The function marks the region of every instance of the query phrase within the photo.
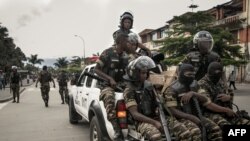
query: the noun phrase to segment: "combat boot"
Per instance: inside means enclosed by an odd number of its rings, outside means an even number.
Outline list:
[[[112,123],[114,130],[114,141],[123,141],[124,139],[123,140],[123,135],[118,123],[117,119],[114,120],[110,122]]]

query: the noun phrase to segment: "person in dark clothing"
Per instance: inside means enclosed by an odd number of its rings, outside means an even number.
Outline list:
[[[97,60],[96,66],[94,70],[96,74],[105,79],[109,82],[110,85],[104,85],[101,89],[101,93],[100,98],[104,103],[105,108],[107,113],[107,117],[113,126],[115,132],[114,136],[114,140],[117,141],[122,141],[123,139],[122,133],[120,127],[118,123],[115,106],[115,87],[118,85],[124,85],[122,76],[125,74],[125,69],[128,63],[129,58],[127,52],[129,52],[128,46],[132,45],[129,43],[128,39],[128,35],[126,34],[121,33],[117,35],[116,40],[116,44],[108,49],[104,50],[100,56],[99,60]]]
[[[41,87],[41,94],[45,104],[45,107],[48,107],[49,97],[50,85],[49,81],[50,83],[52,80],[54,89],[55,87],[55,83],[52,77],[51,72],[50,74],[47,70],[47,66],[43,66],[43,70],[39,73],[38,80],[37,78],[36,85],[35,84],[36,88],[39,81],[41,86],[40,89]]]
[[[17,71],[17,67],[16,66],[12,66],[12,72],[10,76],[10,88],[12,89],[13,95],[13,104],[14,102],[18,103],[21,101],[19,101],[20,99],[20,92],[19,94],[20,87],[20,83],[22,86],[22,83],[20,75]],[[17,101],[16,99],[17,97]]]
[[[67,86],[68,78],[65,72],[66,71],[62,71],[58,77],[57,81],[58,79],[59,88],[59,92],[61,97],[62,103],[60,104],[64,104],[64,103],[66,99],[65,99],[68,95],[68,87]]]
[[[114,32],[113,35],[114,40],[116,40],[117,35],[122,33],[123,34],[127,34],[127,35],[131,33],[137,34],[135,33],[131,30],[133,27],[134,17],[132,13],[127,11],[123,13],[120,17],[120,22],[119,29]],[[136,43],[136,47],[138,47],[142,50],[140,51],[143,52],[148,56],[151,57],[151,51],[138,40],[137,45]],[[138,37],[139,39],[139,36]]]

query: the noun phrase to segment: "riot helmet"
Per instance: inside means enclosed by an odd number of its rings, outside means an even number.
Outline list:
[[[201,54],[205,54],[209,53],[212,49],[214,44],[214,41],[212,35],[207,31],[198,31],[200,32],[196,33],[193,39],[193,43],[195,48],[198,49]]]
[[[150,57],[146,56],[141,56],[135,59],[136,60],[131,61],[127,67],[126,74],[123,78],[126,80],[131,81],[139,81],[140,77],[139,79],[139,74],[141,70],[145,70],[149,71],[151,69],[156,67],[155,63],[154,62]]]
[[[131,25],[129,29],[131,29],[133,26],[133,14],[130,12],[127,11],[123,13],[120,17],[120,27],[123,28],[124,28],[123,25],[124,27],[123,23],[125,19],[129,19],[131,21]]]
[[[195,77],[195,72],[194,67],[190,64],[183,64],[180,66],[178,79],[180,83],[186,86],[189,86],[194,81]]]
[[[217,84],[222,76],[223,70],[223,65],[222,67],[221,63],[217,62],[213,62],[209,64],[207,72],[208,72],[208,76],[211,81],[215,84]]]

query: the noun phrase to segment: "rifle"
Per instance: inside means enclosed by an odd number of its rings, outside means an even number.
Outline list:
[[[153,88],[153,92],[156,98],[157,103],[159,108],[160,118],[163,128],[167,141],[171,141],[171,139],[169,131],[167,125],[166,116],[165,118],[165,113],[164,113],[162,105],[163,101],[161,97],[161,96],[158,95],[154,87]]]
[[[191,99],[194,105],[196,114],[201,121],[202,139],[204,141],[208,140],[207,139],[206,132],[206,127],[205,129],[203,118],[205,117],[203,117],[201,109],[198,101],[196,97],[193,96]],[[193,81],[191,85],[190,84],[190,89],[195,92],[197,92],[198,88],[198,86],[197,81]]]
[[[198,101],[196,97],[192,97],[191,100],[193,101],[196,112],[196,113],[198,117],[201,121],[202,133],[202,140],[205,141],[207,140],[206,133],[206,127],[205,129],[203,118],[204,118],[201,111]]]
[[[85,75],[97,80],[104,83],[108,85],[110,85],[109,81],[101,77],[89,72],[84,72],[83,75]],[[115,89],[119,91],[119,92],[123,92],[123,88],[122,88],[118,86],[117,85]]]

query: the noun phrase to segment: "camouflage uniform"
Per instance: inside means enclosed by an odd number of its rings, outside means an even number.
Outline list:
[[[185,105],[180,101],[180,96],[190,91],[190,88],[187,88],[177,80],[169,87],[164,91],[163,96],[166,102],[165,105],[166,108],[172,107],[176,107],[179,110],[189,114],[193,114],[194,109],[191,105],[191,101],[189,104]],[[201,140],[201,131],[199,127],[196,124],[189,120],[185,119],[178,119],[173,122],[172,130],[176,133],[175,136],[185,140],[193,140],[191,141],[197,140]],[[207,137],[209,140],[216,141],[222,140],[222,134],[220,129],[219,126],[212,121],[206,118],[202,118],[203,126],[205,126],[207,134],[208,134]],[[201,103],[204,105],[208,104],[210,101],[205,102],[207,103]],[[188,110],[186,109],[189,108]]]
[[[64,104],[64,101],[67,99],[64,99],[68,96],[68,92],[67,83],[68,79],[65,73],[63,72],[59,75],[58,79],[59,89],[60,97],[61,95],[62,104]]]
[[[15,102],[19,103],[19,99],[20,95],[19,90],[20,90],[20,86],[19,84],[21,80],[20,74],[17,72],[12,72],[10,78],[10,83],[12,84],[10,84],[13,94],[13,102]],[[16,98],[17,96],[17,100],[16,102]]]
[[[45,103],[46,108],[48,105],[49,98],[50,84],[49,82],[52,81],[54,82],[54,79],[53,81],[51,74],[46,70],[45,72],[44,70],[40,72],[38,78],[37,83],[39,80],[40,84],[41,94],[43,99]]]
[[[147,99],[148,103],[146,102],[145,98],[142,98],[144,94],[145,95],[150,93],[145,93],[144,89],[145,88],[136,86],[134,83],[128,82],[127,86],[123,94],[126,106],[127,109],[132,106],[137,106],[137,110],[142,114],[148,117],[153,119],[157,119],[158,117],[155,111],[156,111],[156,100],[154,96],[152,95],[148,95],[150,98]],[[148,123],[135,121],[135,125],[138,132],[139,132],[144,136],[148,138],[148,139],[153,136],[157,138],[161,138],[161,132],[153,125]],[[144,110],[144,109],[149,109],[147,110],[151,109],[150,112],[142,112],[146,110]],[[145,107],[146,106],[141,103],[147,103],[147,107]],[[147,80],[143,85],[147,85],[145,83],[149,83]],[[144,114],[147,113],[148,113],[148,115]],[[144,108],[142,108],[144,105]],[[129,116],[131,116],[130,114]]]
[[[126,53],[124,51],[122,54],[118,54],[116,51],[114,46],[105,50],[100,56],[99,60],[97,60],[97,62],[101,67],[102,71],[106,74],[110,76],[116,81],[118,85],[123,85],[122,82],[122,77],[125,73],[125,67],[127,66],[128,62],[128,57]],[[105,108],[107,113],[107,117],[109,121],[113,122],[116,118],[115,101],[115,90],[109,86],[108,86],[104,84],[101,89],[100,101],[101,100],[103,100]]]
[[[233,93],[228,93],[225,88],[221,83],[214,84],[209,78],[206,74],[198,83],[200,87],[199,91],[198,91],[199,93],[204,95],[210,99],[211,99],[212,102],[224,107],[232,108],[231,102],[232,104],[232,98],[230,102],[221,102],[216,100],[217,96],[217,95],[222,93],[230,95],[232,97],[233,97]],[[205,111],[205,116],[212,120],[216,123],[221,127],[225,125],[233,124],[242,125],[250,125],[250,124],[249,120],[242,118],[238,117],[232,118],[230,118],[225,115],[221,114],[217,114],[210,111]]]
[[[212,51],[206,55],[200,55],[202,54],[198,51],[193,51],[187,54],[187,55],[182,62],[184,63],[191,64],[193,67],[194,65],[195,71],[195,78],[196,80],[200,80],[207,72],[208,66],[211,62],[215,61],[220,62],[220,56],[216,53]]]

